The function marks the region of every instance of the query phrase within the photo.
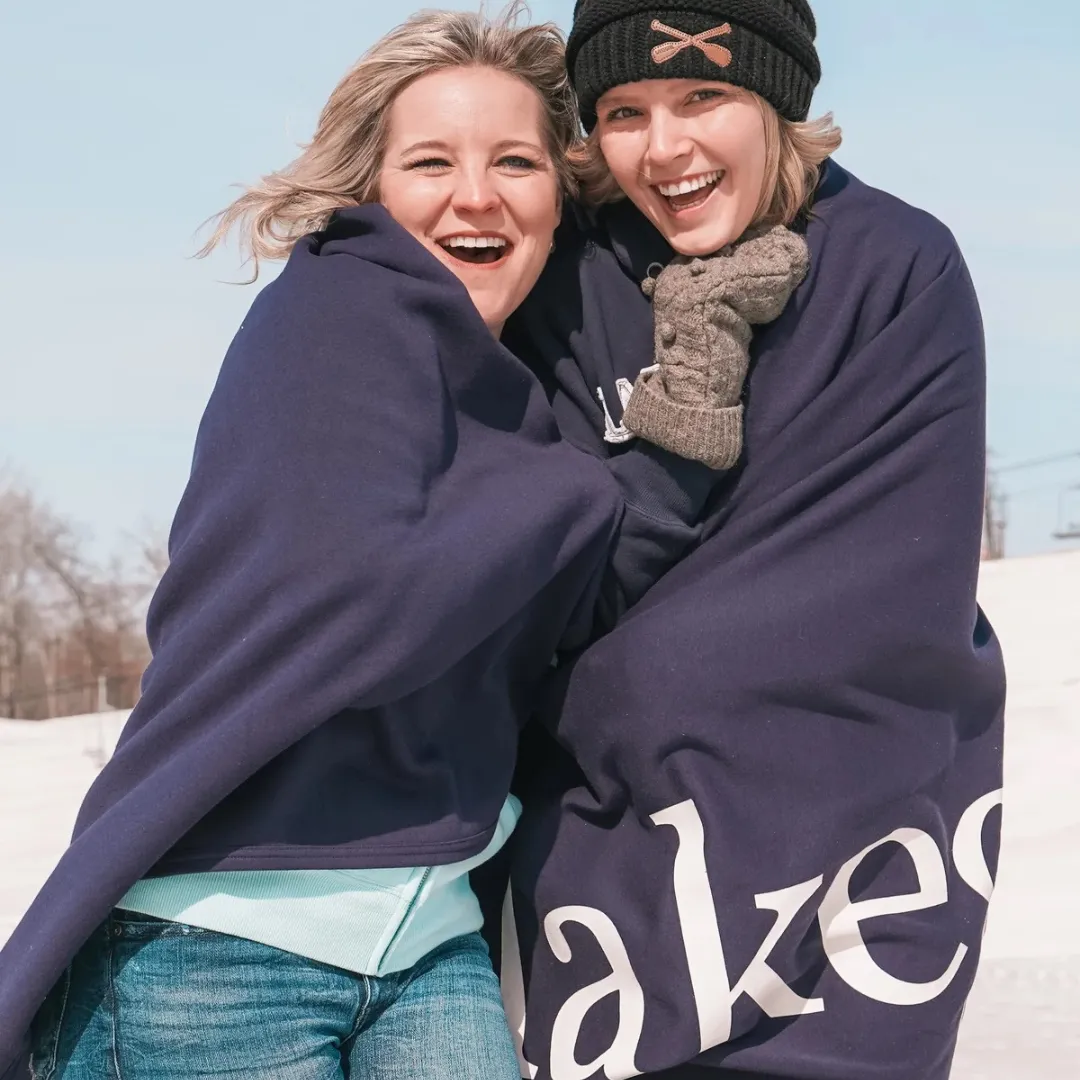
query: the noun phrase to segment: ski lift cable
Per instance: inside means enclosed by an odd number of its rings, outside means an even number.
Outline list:
[[[998,475],[1050,465],[1080,458],[1080,449],[1070,452],[1031,460],[993,469],[992,471]]]
[[[1038,495],[1044,495],[1052,493],[1059,494],[1062,490],[1062,483],[1052,483],[1026,488],[1016,491],[1011,491],[1003,492],[1002,496],[1010,501],[1014,501],[1032,497]]]

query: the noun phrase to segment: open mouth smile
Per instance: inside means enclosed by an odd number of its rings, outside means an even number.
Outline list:
[[[506,238],[496,234],[456,234],[436,240],[438,246],[453,259],[468,264],[482,266],[494,266],[506,260],[512,252],[513,246]]]
[[[653,185],[672,213],[677,214],[696,209],[704,204],[710,197],[725,177],[725,170],[716,170],[672,182]]]

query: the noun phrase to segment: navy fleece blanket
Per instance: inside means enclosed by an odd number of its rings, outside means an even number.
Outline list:
[[[514,1029],[524,1032],[524,1074],[548,1080],[622,1080],[643,1073],[689,1080],[946,1080],[965,997],[972,983],[998,854],[1005,684],[1000,649],[976,602],[984,476],[984,352],[980,316],[969,275],[953,238],[940,223],[829,164],[807,232],[812,272],[780,320],[755,335],[743,466],[711,504],[704,541],[559,680],[540,732],[522,755],[519,790],[527,810],[513,843],[513,910],[502,967]],[[652,348],[651,313],[639,282],[673,253],[631,205],[568,221],[553,262],[516,323],[515,340],[550,377],[561,426],[600,457],[608,452],[595,386],[613,403],[615,378],[633,378]]]

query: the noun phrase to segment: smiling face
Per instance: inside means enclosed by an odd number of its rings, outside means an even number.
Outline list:
[[[461,279],[486,324],[497,338],[507,317],[520,305],[539,277],[548,256],[559,215],[559,184],[547,145],[542,103],[534,90],[518,78],[489,68],[471,67],[438,71],[415,80],[397,98],[390,113],[388,139],[380,181],[380,200],[395,219]]]
[[[641,81],[616,87],[602,96],[597,105],[599,145],[608,167],[622,190],[681,255],[707,256],[738,239],[752,222],[761,201],[768,157],[765,125],[760,108],[750,96],[729,84],[683,79]]]

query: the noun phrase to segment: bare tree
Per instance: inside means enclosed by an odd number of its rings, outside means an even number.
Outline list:
[[[138,540],[138,547],[143,569],[148,579],[150,592],[155,587],[167,568],[169,563],[167,534],[155,525],[146,523]]]
[[[150,575],[134,573],[118,558],[102,568],[85,555],[83,539],[71,523],[55,513],[9,473],[0,473],[0,714],[37,718],[68,711],[90,711],[98,705],[98,685],[115,684],[115,705],[133,704],[139,675],[148,657],[142,625],[143,604],[151,586]]]

